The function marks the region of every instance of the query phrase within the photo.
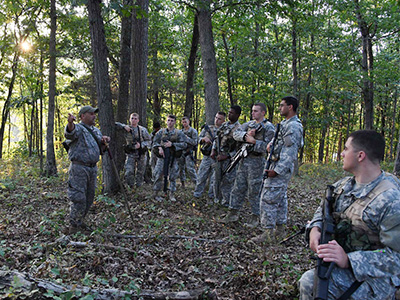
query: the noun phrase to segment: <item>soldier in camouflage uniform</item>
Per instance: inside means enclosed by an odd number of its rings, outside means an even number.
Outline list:
[[[195,165],[194,150],[197,146],[198,138],[198,133],[196,129],[190,127],[190,119],[186,116],[182,118],[182,123],[183,127],[182,131],[186,137],[187,148],[183,151],[183,155],[178,159],[178,164],[180,172],[180,179],[183,187],[186,180],[186,177],[185,168],[192,182],[196,183],[196,177],[197,179]]]
[[[176,158],[179,158],[186,147],[185,136],[181,131],[175,128],[176,120],[176,116],[170,114],[167,119],[167,128],[162,129],[157,132],[154,138],[153,145],[153,153],[158,156],[157,162],[154,171],[154,183],[153,188],[154,192],[154,198],[158,201],[162,201],[165,199],[158,194],[162,189],[164,179],[163,172],[165,153],[164,149],[169,148],[171,153],[171,158],[169,168],[169,173],[168,177],[169,181],[169,197],[170,201],[176,201],[174,194],[176,190],[176,180],[179,171]]]
[[[155,179],[154,178],[154,171],[157,160],[157,156],[151,151],[150,159],[150,163],[152,175],[152,180],[154,184]],[[154,124],[153,122],[153,130],[151,134],[151,149],[153,149],[154,142],[154,138],[156,134],[161,128],[161,126],[159,122],[155,122]]]
[[[85,106],[80,109],[79,114],[81,122],[76,124],[74,122],[76,119],[72,114],[68,113],[68,122],[64,134],[66,139],[70,141],[68,155],[71,162],[69,169],[68,192],[68,197],[71,202],[70,209],[70,224],[69,233],[72,234],[81,231],[89,230],[84,221],[84,219],[93,203],[95,193],[97,174],[97,164],[100,155],[105,149],[105,144],[111,140],[108,136],[102,136],[100,130],[94,127],[96,116],[98,109],[90,106]]]
[[[118,129],[122,129],[125,130],[125,136],[126,142],[124,149],[126,154],[125,169],[125,180],[129,186],[129,187],[133,188],[134,186],[138,187],[142,186],[144,178],[144,174],[146,169],[147,157],[147,153],[151,142],[151,138],[146,128],[142,126],[138,125],[139,121],[139,115],[136,113],[132,113],[130,116],[130,126],[117,122],[115,123]]]
[[[226,112],[218,112],[215,117],[214,121],[214,125],[204,125],[202,130],[199,136],[199,142],[201,146],[201,151],[203,155],[203,158],[198,169],[196,186],[194,192],[194,197],[199,198],[202,194],[204,190],[207,180],[209,180],[209,188],[208,195],[210,199],[214,199],[213,184],[213,165],[215,162],[210,156],[213,142],[216,136],[217,130],[225,121]]]
[[[237,143],[233,137],[233,133],[240,125],[238,120],[241,113],[241,107],[237,105],[233,105],[228,112],[228,121],[222,124],[220,128],[217,131],[217,136],[213,144],[213,150],[212,148],[211,158],[218,161],[214,164],[215,168],[214,193],[214,202],[219,203],[224,206],[229,206],[230,195],[231,193],[236,174],[236,167],[230,172],[221,177],[222,171],[229,165],[230,159],[235,155]]]
[[[241,147],[248,147],[248,145],[253,145],[248,149],[249,155],[241,159],[239,163],[233,188],[230,199],[229,212],[225,219],[225,222],[236,222],[239,218],[239,211],[243,205],[244,201],[247,195],[251,206],[252,214],[248,222],[245,226],[253,228],[258,225],[260,210],[260,202],[259,193],[262,185],[262,181],[265,162],[265,157],[268,143],[271,141],[274,135],[275,128],[273,124],[269,122],[263,122],[266,111],[266,106],[262,103],[255,103],[252,108],[252,121],[242,124],[233,134],[234,139],[239,142],[244,142]]]
[[[396,286],[400,286],[399,276],[400,272],[400,199],[399,180],[392,175],[381,170],[380,163],[384,156],[385,142],[382,136],[373,130],[361,130],[352,133],[346,142],[344,150],[341,154],[343,158],[343,169],[353,174],[353,177],[347,177],[334,184],[334,194],[333,214],[336,225],[335,238],[327,244],[319,245],[322,225],[322,207],[318,208],[306,231],[310,247],[323,261],[335,263],[329,279],[328,292],[328,299],[338,299],[356,280],[362,284],[352,294],[350,299],[394,299]],[[313,299],[313,286],[314,270],[308,270],[299,280],[300,299],[304,300]]]
[[[260,218],[261,226],[265,229],[264,233],[252,239],[252,241],[257,242],[271,243],[275,241],[275,238],[281,238],[285,236],[285,227],[287,220],[287,189],[288,183],[293,173],[298,151],[302,146],[303,142],[302,136],[303,132],[303,127],[296,113],[298,105],[298,100],[294,97],[288,96],[283,98],[280,104],[280,114],[286,118],[280,124],[280,128],[275,145],[274,152],[271,154],[272,162],[269,170],[266,170],[268,177],[264,181],[260,196]]]

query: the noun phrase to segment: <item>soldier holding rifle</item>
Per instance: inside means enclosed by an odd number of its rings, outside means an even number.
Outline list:
[[[344,170],[352,173],[354,177],[346,177],[333,185],[333,217],[336,226],[334,237],[335,238],[321,245],[322,207],[318,208],[306,232],[311,249],[318,255],[318,259],[333,266],[328,278],[329,283],[323,292],[317,283],[313,288],[314,276],[317,276],[316,282],[320,281],[318,274],[314,274],[316,270],[310,270],[303,274],[299,282],[300,298],[304,300],[313,299],[394,299],[396,286],[400,286],[400,214],[400,192],[398,179],[392,175],[381,170],[380,163],[384,158],[385,142],[382,136],[373,130],[361,130],[351,133],[342,152]],[[318,289],[318,295],[312,292]]]
[[[163,190],[166,195],[169,190],[169,201],[176,201],[174,194],[176,190],[176,180],[179,171],[176,159],[182,155],[182,151],[186,148],[185,136],[181,131],[175,128],[176,120],[176,115],[169,115],[167,118],[167,128],[162,129],[157,132],[154,138],[153,145],[153,154],[157,155],[158,159],[154,170],[154,179],[155,181],[153,187],[155,200],[163,202],[164,198],[158,194],[162,190],[162,186],[164,186]],[[168,186],[168,182],[169,180],[169,188]]]
[[[197,177],[195,166],[195,162],[194,151],[197,147],[198,139],[198,134],[197,130],[190,126],[190,119],[185,116],[182,119],[182,123],[183,127],[182,131],[186,137],[187,148],[183,151],[183,155],[178,159],[178,167],[179,165],[181,183],[183,188],[185,187],[186,175],[186,170],[191,180],[195,185]]]
[[[269,169],[265,171],[267,177],[264,181],[260,196],[260,219],[261,227],[265,230],[262,234],[251,239],[253,242],[260,243],[270,244],[275,242],[277,238],[283,238],[285,235],[285,228],[287,220],[287,189],[288,183],[293,173],[298,151],[302,144],[303,127],[297,115],[298,99],[292,96],[287,96],[282,99],[279,107],[281,116],[286,117],[280,124],[280,129],[278,133],[276,141],[271,142],[275,145],[273,153],[271,153],[272,161]]]

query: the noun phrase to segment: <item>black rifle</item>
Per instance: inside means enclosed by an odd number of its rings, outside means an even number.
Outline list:
[[[168,180],[170,163],[173,158],[171,154],[170,148],[163,148],[164,152],[164,161],[163,168],[164,180],[164,184],[163,191],[166,192],[168,191]],[[172,166],[172,163],[171,164]]]
[[[334,200],[333,196],[334,186],[328,185],[325,198],[322,209],[323,216],[321,233],[320,244],[326,244],[333,239],[334,234],[335,226],[332,214],[333,210],[333,204]],[[324,262],[322,258],[318,258],[317,263],[317,267],[314,278],[314,299],[323,300],[328,299],[328,295],[329,279],[335,263],[331,262]]]
[[[275,147],[280,129],[280,123],[278,123],[274,134],[273,143],[271,144],[269,153],[267,161],[265,168],[265,173],[264,171],[263,179],[265,179],[269,176],[268,175],[267,169],[268,171],[272,163],[272,158]]]

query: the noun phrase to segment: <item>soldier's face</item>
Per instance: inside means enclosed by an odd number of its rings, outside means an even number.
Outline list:
[[[131,126],[137,127],[136,126],[138,125],[139,121],[139,117],[135,116],[131,116],[130,119]]]
[[[228,112],[228,118],[231,123],[232,121],[232,123],[237,121],[239,117],[239,116],[234,109],[231,108]]]
[[[260,106],[253,106],[252,109],[252,119],[258,121],[258,122],[263,120],[264,119],[265,111],[262,111]]]
[[[186,119],[182,119],[182,124],[184,128],[188,128],[189,126],[189,121]]]
[[[360,151],[358,151],[353,147],[352,142],[353,137],[351,137],[346,141],[344,149],[341,154],[341,155],[343,159],[343,169],[346,171],[353,173],[356,169],[358,165],[358,160],[360,156]]]
[[[87,125],[91,126],[95,125],[96,114],[93,112],[87,112],[83,114],[82,113],[81,118],[82,122],[86,124]]]
[[[289,115],[290,108],[293,108],[293,106],[289,105],[287,105],[285,100],[282,100],[279,107],[280,112],[281,116],[287,117],[285,116]]]
[[[174,128],[175,124],[176,124],[176,120],[172,118],[167,118],[167,127],[171,129]]]
[[[216,127],[220,127],[225,121],[225,117],[223,115],[217,114],[216,115],[214,120],[214,124]]]

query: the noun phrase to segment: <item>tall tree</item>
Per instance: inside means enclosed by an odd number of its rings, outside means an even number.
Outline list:
[[[110,149],[111,153],[115,153],[115,124],[113,112],[111,92],[107,58],[108,56],[108,51],[106,43],[103,20],[101,14],[101,0],[88,0],[87,4],[89,19],[89,24],[91,36],[91,43],[93,56],[94,70],[94,75],[96,83],[99,111],[99,119],[101,130],[104,135],[110,136],[113,142],[110,143]],[[119,190],[118,182],[113,169],[111,158],[108,154],[103,156],[103,174],[104,192],[109,193],[113,193]]]
[[[46,172],[45,170],[47,176],[53,176],[57,175],[57,169],[55,157],[54,144],[54,122],[55,106],[56,84],[56,37],[57,21],[56,4],[56,0],[51,0],[50,9],[50,16],[51,22],[50,29],[49,52],[50,59],[49,64],[49,89],[48,96],[49,100],[48,105],[47,130],[46,135]]]

